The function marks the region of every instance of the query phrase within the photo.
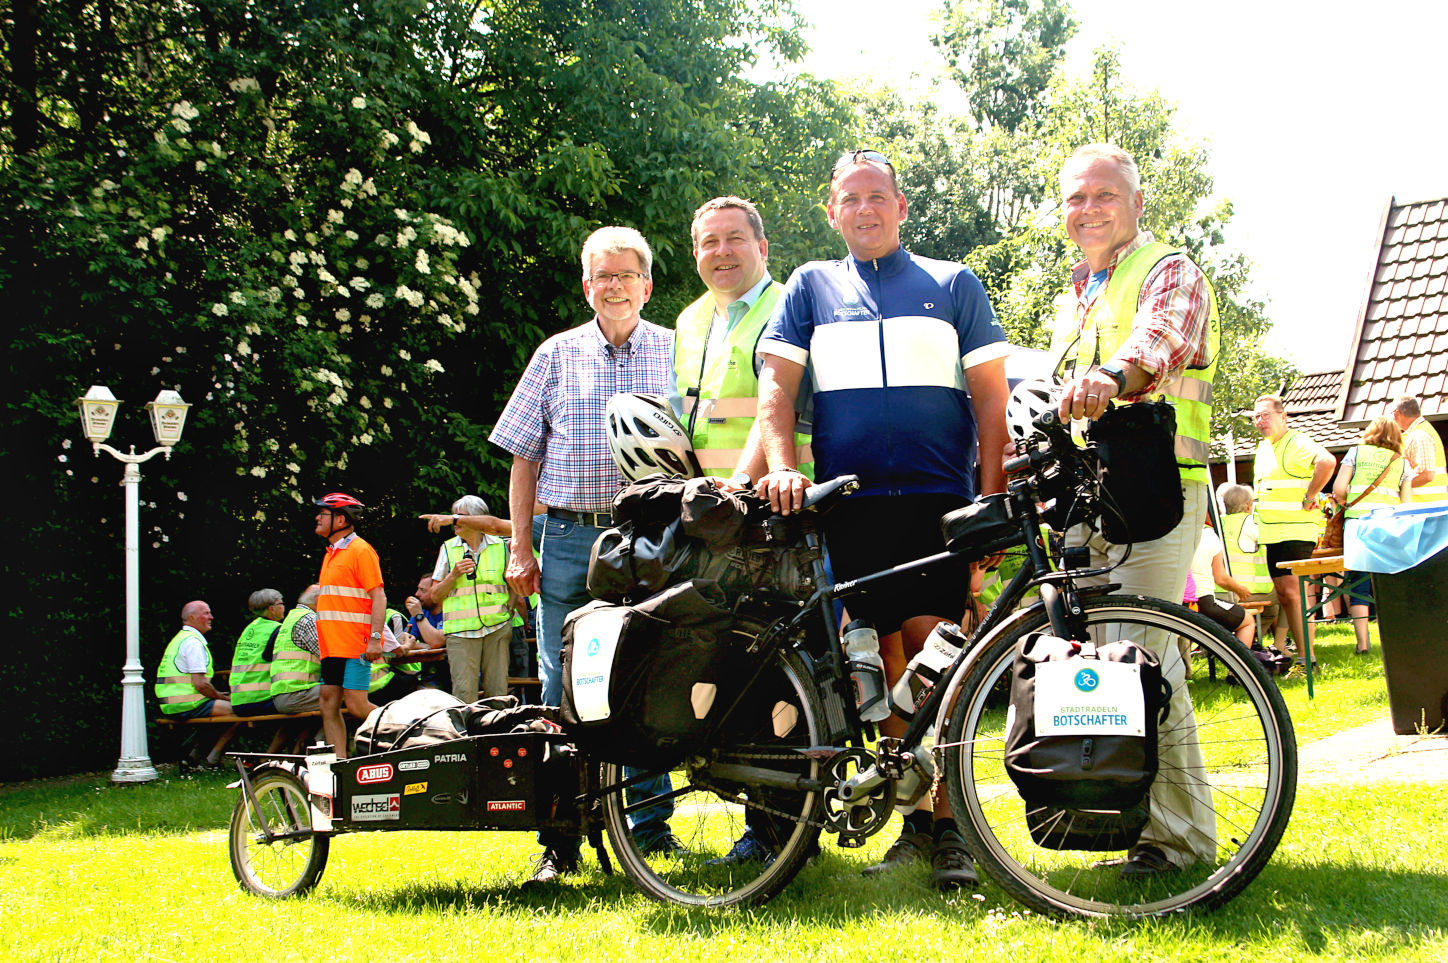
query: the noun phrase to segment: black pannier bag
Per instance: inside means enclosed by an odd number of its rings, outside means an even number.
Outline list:
[[[654,475],[625,487],[614,500],[613,513],[617,526],[602,533],[592,548],[586,586],[594,598],[616,603],[643,601],[670,586],[693,579],[715,581],[731,601],[749,590],[790,598],[807,598],[813,588],[798,545],[790,538],[772,539],[761,522],[772,514],[765,500],[751,492],[736,493],[719,490],[708,478],[681,480]]]
[[[1014,658],[1005,752],[1006,771],[1025,802],[1028,828],[1036,844],[1054,850],[1119,851],[1134,845],[1149,817],[1149,791],[1158,769],[1157,733],[1170,699],[1170,688],[1162,679],[1157,656],[1132,640],[1105,644],[1077,643],[1038,633],[1023,639]],[[1044,687],[1040,707],[1052,715],[1042,721],[1065,730],[1060,734],[1040,734],[1037,729],[1038,677],[1044,674],[1071,695],[1048,706]],[[1140,676],[1110,668],[1112,664],[1135,666]]]
[[[1180,475],[1175,454],[1176,413],[1165,400],[1115,405],[1087,428],[1086,437],[1095,446],[1101,472],[1101,500],[1100,533],[1112,544],[1142,543],[1163,537],[1180,523],[1184,511]]]
[[[562,629],[563,721],[570,736],[591,755],[602,760],[652,768],[670,765],[695,750],[715,711],[722,711],[731,687],[728,682],[732,614],[716,581],[695,579],[672,586],[636,605],[616,605],[598,600],[568,615]]]

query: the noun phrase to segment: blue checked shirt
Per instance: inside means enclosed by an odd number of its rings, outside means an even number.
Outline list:
[[[617,393],[667,394],[673,386],[673,331],[641,319],[626,344],[616,348],[609,344],[595,320],[547,339],[534,354],[490,436],[490,441],[516,456],[541,463],[537,497],[543,504],[580,511],[607,511],[624,481],[610,455],[605,426],[606,402]]]

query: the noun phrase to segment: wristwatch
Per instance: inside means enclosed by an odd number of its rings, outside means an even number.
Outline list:
[[[370,634],[369,638],[380,640],[382,637],[382,633],[375,631]]]
[[[735,473],[729,477],[728,481],[732,484],[744,488],[749,487],[751,480],[749,473],[745,471],[741,471]]]
[[[1111,378],[1115,383],[1117,387],[1116,393],[1118,397],[1124,393],[1126,389],[1126,376],[1122,367],[1116,361],[1107,361],[1099,366],[1098,370]]]

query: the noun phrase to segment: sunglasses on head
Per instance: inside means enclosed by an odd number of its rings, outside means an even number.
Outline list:
[[[882,164],[893,171],[893,164],[883,153],[870,149],[859,149],[844,152],[832,167],[832,175],[837,174],[844,168],[862,162],[872,162]]]

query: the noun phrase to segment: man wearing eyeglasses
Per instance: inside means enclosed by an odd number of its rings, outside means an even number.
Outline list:
[[[605,412],[608,399],[619,393],[668,394],[673,386],[673,332],[640,318],[652,291],[652,253],[644,237],[631,227],[603,227],[588,236],[581,253],[583,293],[596,314],[588,323],[546,339],[533,355],[489,439],[513,456],[508,496],[513,532],[526,532],[532,529],[535,502],[548,506],[538,557],[529,538],[512,539],[504,579],[522,598],[541,593],[538,619],[539,671],[544,704],[561,704],[561,636],[563,621],[570,611],[592,601],[585,584],[591,548],[601,532],[612,526],[611,504],[624,481],[614,462],[607,442]],[[544,851],[531,882],[548,883],[579,868],[579,840],[540,832]],[[642,849],[673,853],[679,849],[665,822],[671,807],[663,806],[643,812],[631,827]],[[642,792],[666,791],[667,778],[639,788]]]
[[[877,151],[856,150],[839,157],[829,184],[828,217],[845,241],[849,256],[841,260],[811,262],[796,270],[761,340],[760,415],[768,473],[757,486],[778,511],[800,508],[807,481],[798,471],[793,435],[795,405],[806,369],[814,390],[813,447],[818,478],[858,474],[861,490],[841,503],[825,520],[827,547],[836,578],[847,580],[945,550],[938,519],[984,493],[1002,491],[1007,389],[1004,373],[1005,337],[979,281],[964,265],[919,257],[902,249],[899,231],[909,209],[889,159]],[[969,604],[969,566],[944,563],[906,581],[891,579],[869,595],[849,599],[849,616],[875,624],[888,681],[895,682],[938,622],[959,620]],[[974,867],[941,792],[933,805],[907,814],[902,835],[869,874],[929,858],[936,887],[945,890],[976,884]],[[884,735],[902,736],[906,725],[893,715],[880,723]]]
[[[1062,418],[1101,418],[1113,398],[1124,404],[1161,396],[1174,407],[1176,423],[1175,449],[1185,512],[1177,527],[1160,538],[1127,546],[1108,543],[1100,534],[1080,525],[1067,532],[1067,544],[1089,546],[1092,566],[1113,565],[1109,580],[1120,584],[1122,593],[1180,600],[1207,510],[1211,402],[1219,335],[1217,304],[1209,281],[1188,256],[1139,228],[1145,205],[1137,165],[1129,153],[1111,144],[1090,144],[1077,149],[1061,168],[1060,183],[1065,230],[1085,257],[1072,270],[1069,287],[1057,310],[1052,349],[1065,376],[1059,408]],[[1158,740],[1161,773],[1151,788],[1151,817],[1138,842],[1119,864],[1123,877],[1147,877],[1216,858],[1215,820],[1204,785],[1166,774],[1201,772],[1202,762],[1184,660],[1175,655],[1176,638],[1152,630],[1137,640],[1161,657],[1163,677],[1171,686],[1170,723]]]

